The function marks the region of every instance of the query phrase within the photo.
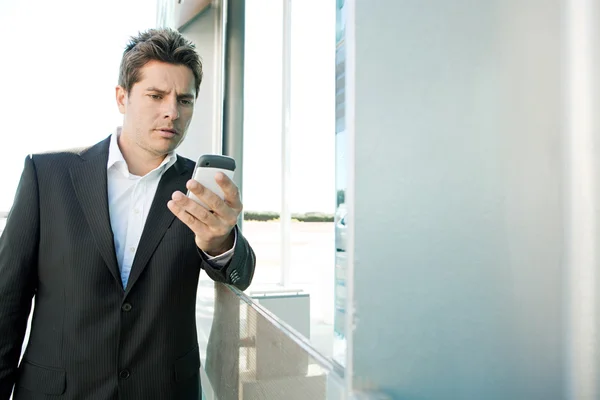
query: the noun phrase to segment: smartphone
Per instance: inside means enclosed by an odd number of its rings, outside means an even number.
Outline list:
[[[227,156],[211,154],[205,154],[200,156],[196,164],[192,178],[216,194],[222,199],[224,199],[224,195],[223,191],[216,181],[215,176],[220,171],[233,180],[236,167],[235,159]],[[207,209],[211,208],[205,204],[192,193],[188,190],[187,196],[189,197]]]

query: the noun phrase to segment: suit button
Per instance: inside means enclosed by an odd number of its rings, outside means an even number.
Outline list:
[[[129,370],[125,369],[121,371],[120,370],[119,377],[122,379],[128,379],[130,377],[130,373]]]
[[[126,312],[129,312],[132,308],[131,304],[130,303],[126,303],[122,305],[122,310]]]

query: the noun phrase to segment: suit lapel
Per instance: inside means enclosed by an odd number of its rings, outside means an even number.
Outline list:
[[[162,238],[175,217],[173,213],[168,209],[167,204],[173,193],[178,190],[185,192],[185,186],[189,177],[186,173],[188,169],[183,159],[179,156],[174,165],[165,172],[161,178],[149,212],[132,266],[125,293],[129,292],[143,271]]]
[[[113,233],[110,224],[107,189],[107,165],[110,136],[80,155],[84,161],[70,169],[74,189],[99,251],[119,287],[122,289],[122,285],[115,250]]]

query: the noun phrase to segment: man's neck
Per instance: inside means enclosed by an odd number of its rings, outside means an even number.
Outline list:
[[[155,155],[146,150],[141,148],[129,140],[127,135],[125,135],[121,132],[118,136],[117,143],[122,154],[125,160],[130,173],[137,176],[144,176],[151,171],[157,168],[162,162],[165,159],[166,155]]]

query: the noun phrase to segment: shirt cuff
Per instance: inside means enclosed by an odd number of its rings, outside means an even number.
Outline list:
[[[230,261],[233,256],[233,252],[235,248],[237,241],[237,230],[234,230],[234,243],[231,249],[219,255],[215,256],[211,256],[201,250],[204,255],[205,255],[206,259],[212,263],[222,267],[226,265]]]

